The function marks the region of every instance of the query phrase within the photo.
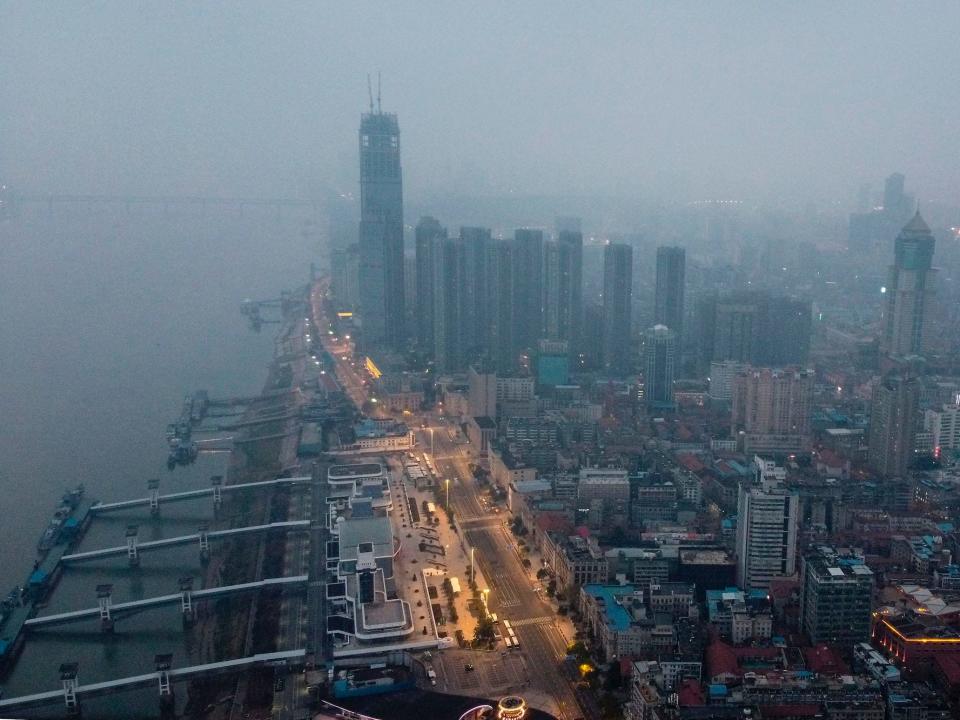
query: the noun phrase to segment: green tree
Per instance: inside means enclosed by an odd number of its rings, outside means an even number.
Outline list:
[[[485,643],[489,644],[493,642],[495,635],[494,625],[489,617],[481,617],[474,631],[474,645],[480,645]]]

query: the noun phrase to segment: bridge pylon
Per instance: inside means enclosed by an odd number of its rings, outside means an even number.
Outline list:
[[[99,584],[96,588],[101,627],[101,631],[107,633],[112,632],[114,628],[114,621],[112,615],[112,584]]]
[[[149,504],[151,515],[155,516],[159,515],[159,487],[160,481],[157,477],[152,479],[148,480]]]
[[[193,578],[189,576],[184,576],[179,579],[179,583],[181,594],[181,608],[183,624],[186,628],[191,625],[195,618],[195,608],[193,604],[192,589],[193,591]]]
[[[165,716],[173,709],[174,701],[172,686],[170,679],[170,672],[172,665],[172,654],[157,654],[155,657],[155,665],[158,675],[158,686],[161,714],[161,716]]]
[[[65,706],[69,716],[76,716],[80,714],[80,705],[77,695],[78,679],[77,681],[79,664],[74,662],[61,664],[59,670],[63,689]]]
[[[220,475],[213,475],[210,479],[213,490],[213,506],[215,515],[219,511],[222,505],[222,491],[223,477]]]
[[[138,525],[128,525],[126,532],[126,541],[128,562],[131,567],[135,567],[139,565],[140,561],[138,547]]]
[[[208,562],[210,555],[209,532],[207,525],[203,525],[198,529],[199,540],[200,556],[201,562]]]

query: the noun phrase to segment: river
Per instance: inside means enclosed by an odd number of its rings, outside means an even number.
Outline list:
[[[204,387],[214,397],[252,394],[260,391],[273,350],[273,325],[266,325],[258,336],[249,329],[238,311],[241,300],[276,297],[281,289],[308,282],[310,262],[323,256],[323,236],[311,209],[235,208],[25,205],[17,216],[0,222],[0,590],[25,581],[39,537],[63,490],[83,481],[90,497],[107,500],[144,496],[148,477],[161,478],[161,493],[206,486],[210,475],[224,471],[227,455],[205,455],[192,467],[166,470],[165,425],[178,415],[185,393]],[[200,661],[180,625],[175,605],[118,623],[116,636],[105,640],[93,622],[32,635],[17,666],[4,683],[6,697],[59,687],[58,664],[79,660],[81,683],[153,670],[154,653],[173,652],[175,664]],[[104,561],[65,573],[46,612],[94,606],[96,584],[114,583],[114,602],[176,591],[179,576],[200,573],[196,548],[189,546],[144,556],[141,570],[131,574],[124,561]],[[127,511],[123,516],[95,521],[80,549],[122,544],[127,522],[139,522],[143,540],[193,532],[211,512],[209,499],[164,508],[159,521],[151,520],[147,511]],[[84,704],[85,717],[119,717],[156,714],[155,690],[124,694],[124,704],[103,699]]]

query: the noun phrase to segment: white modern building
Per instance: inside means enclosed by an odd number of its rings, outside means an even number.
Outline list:
[[[754,463],[757,469],[755,478],[740,485],[738,500],[738,517],[736,545],[737,565],[737,584],[744,589],[768,589],[772,578],[793,576],[796,571],[796,550],[799,508],[799,497],[787,489],[783,482],[784,472],[770,462],[757,458]]]

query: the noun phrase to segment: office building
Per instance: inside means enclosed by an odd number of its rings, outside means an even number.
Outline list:
[[[402,185],[398,120],[396,114],[380,112],[379,103],[375,113],[371,102],[370,112],[362,115],[359,133],[360,176],[361,192],[359,242],[359,297],[363,346],[368,347],[385,344],[395,347],[401,346],[405,338],[404,271],[403,257],[404,251]]]
[[[421,218],[415,230],[416,273],[417,277],[416,283],[417,299],[415,306],[417,316],[415,323],[418,345],[432,354],[433,350],[433,323],[434,301],[433,293],[434,283],[433,248],[435,240],[447,237],[447,230],[433,217],[426,216]]]
[[[889,374],[880,380],[873,390],[867,455],[869,465],[878,473],[886,477],[904,477],[913,459],[915,434],[917,423],[919,389],[920,383],[916,378],[897,374]]]
[[[602,350],[602,364],[604,369],[615,375],[627,374],[632,369],[631,354],[633,345],[631,337],[632,285],[632,248],[628,245],[612,243],[604,247],[603,293],[602,325],[603,329]]]
[[[678,339],[682,339],[684,327],[685,257],[685,248],[662,246],[657,248],[654,323],[664,325],[676,333]]]
[[[544,243],[542,229],[516,229],[513,242],[513,303],[512,312],[514,320],[514,348],[516,353],[532,351],[543,334],[543,271]]]
[[[922,355],[930,350],[934,332],[932,318],[934,310],[934,297],[936,270],[932,269],[935,240],[929,228],[917,212],[896,238],[894,264],[890,267],[888,283],[885,289],[885,310],[881,340],[881,350],[890,356]]]
[[[673,387],[679,352],[677,333],[665,325],[658,324],[644,332],[644,396],[647,405],[652,408],[673,408]]]
[[[811,439],[811,406],[814,382],[814,372],[792,369],[748,368],[734,377],[731,410],[731,435],[742,443],[744,452],[801,452],[809,448]]]
[[[739,489],[736,544],[737,566],[737,585],[746,590],[769,589],[772,578],[793,576],[796,570],[796,546],[799,516],[799,497],[788,490],[783,482],[784,473],[770,462],[755,458],[756,474],[754,480],[742,482]]]
[[[849,648],[857,643],[870,641],[871,633],[872,596],[874,587],[872,571],[865,565],[863,557],[849,552],[844,553],[829,547],[818,547],[804,557],[801,582],[801,627],[813,645],[824,643]]]

